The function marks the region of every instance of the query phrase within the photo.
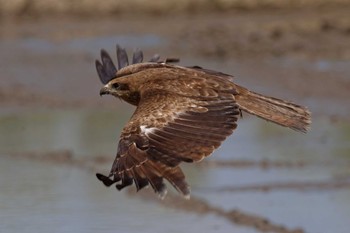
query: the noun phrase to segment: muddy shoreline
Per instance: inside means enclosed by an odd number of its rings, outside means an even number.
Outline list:
[[[298,10],[308,8],[316,10],[328,8],[344,7],[349,6],[348,0],[332,0],[334,1],[320,0],[288,1],[268,0],[244,0],[238,1],[216,0],[191,0],[193,1],[179,0],[176,1],[172,0],[166,1],[156,0],[151,2],[142,0],[131,0],[127,2],[120,0],[106,0],[102,4],[95,0],[89,0],[74,2],[67,0],[63,0],[59,2],[54,1],[36,0],[25,0],[12,2],[4,0],[0,0],[0,15],[4,18],[10,17],[14,18],[31,17],[45,17],[48,15],[59,15],[63,16],[72,15],[76,15],[85,17],[100,16],[130,15],[134,14],[141,15],[162,16],[170,14],[201,14],[211,12],[219,12],[224,13],[228,12],[278,10],[284,9],[291,10]]]

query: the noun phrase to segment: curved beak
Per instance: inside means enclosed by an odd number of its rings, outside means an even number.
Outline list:
[[[101,88],[100,91],[100,96],[108,94],[110,94],[110,91],[108,87],[105,86]]]

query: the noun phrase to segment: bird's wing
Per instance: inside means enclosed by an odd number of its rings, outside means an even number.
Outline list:
[[[183,173],[179,166],[182,161],[188,162],[199,161],[213,152],[236,127],[236,122],[240,113],[233,94],[208,87],[202,87],[200,92],[194,91],[192,97],[190,92],[186,92],[186,96],[166,90],[147,88],[141,92],[141,100],[134,114],[123,130],[119,143],[117,155],[112,167],[109,177],[113,177],[113,181],[99,174],[98,178],[108,186],[116,182],[121,181],[116,187],[120,189],[132,184],[134,180],[138,191],[149,183],[162,198],[166,194],[166,188],[163,182],[163,178],[167,179],[178,191],[187,196],[190,192]],[[155,86],[151,84],[147,87]]]

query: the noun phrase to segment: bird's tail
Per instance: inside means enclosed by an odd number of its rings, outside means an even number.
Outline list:
[[[236,100],[241,110],[245,111],[249,113],[257,116],[269,121],[273,122],[282,126],[288,127],[297,131],[305,132],[309,129],[311,122],[311,114],[306,107],[300,106],[293,103],[282,100],[275,98],[266,96],[250,91],[243,87],[236,85],[239,94],[236,96]]]

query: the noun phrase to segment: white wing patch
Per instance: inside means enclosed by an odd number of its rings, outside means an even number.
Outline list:
[[[155,132],[153,131],[157,128],[148,128],[147,126],[143,125],[141,125],[140,128],[141,132],[147,135],[150,133]]]

